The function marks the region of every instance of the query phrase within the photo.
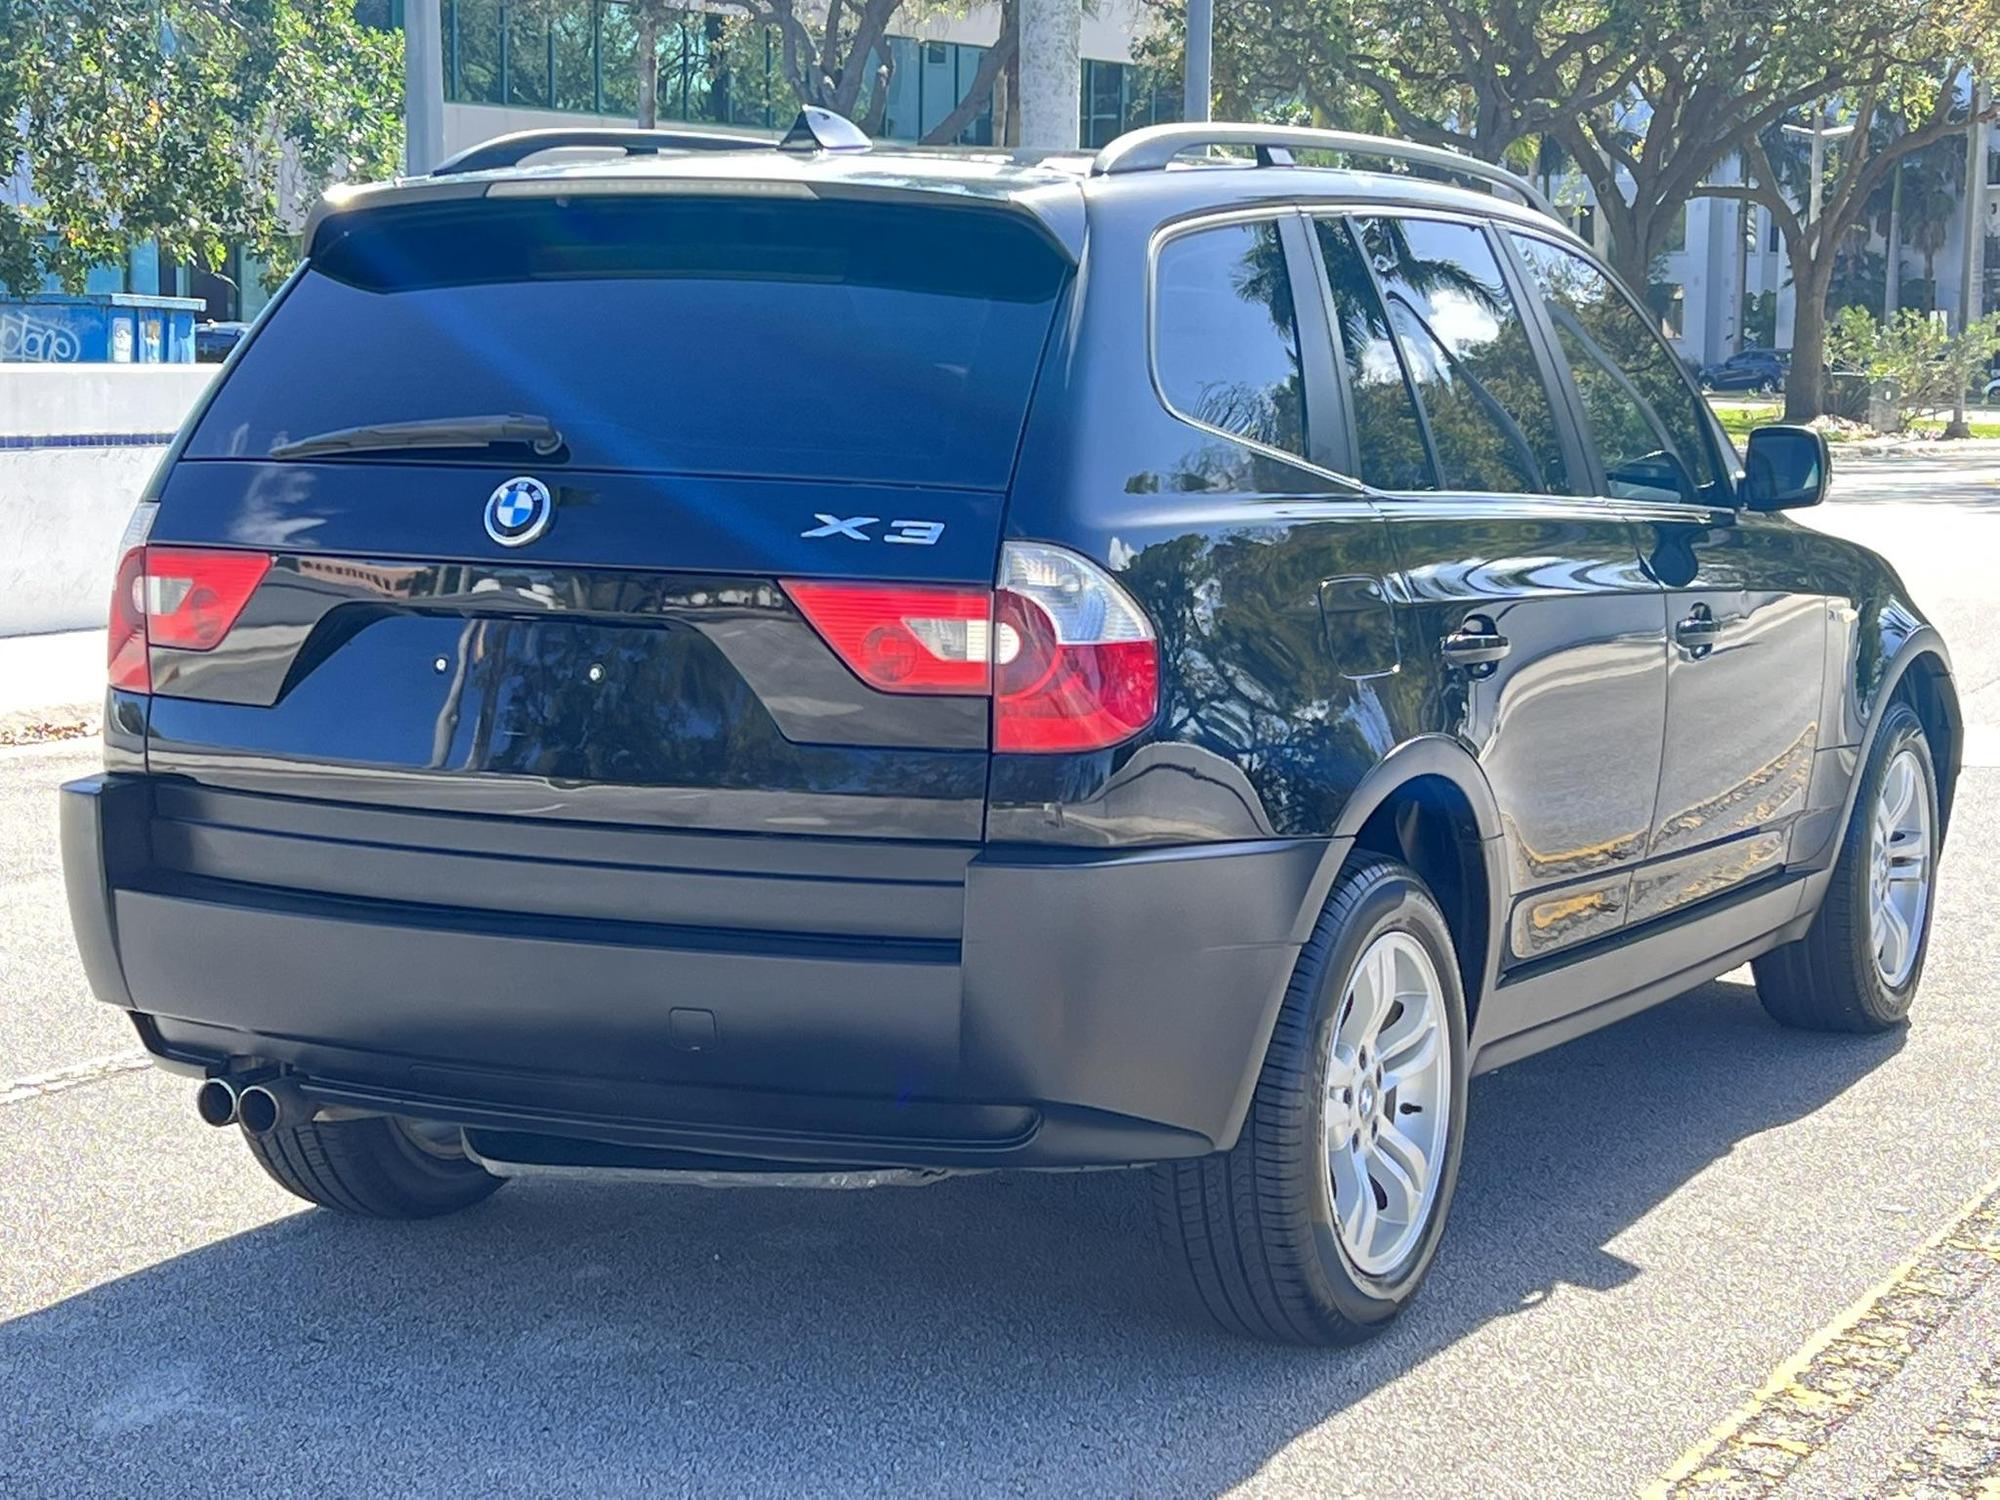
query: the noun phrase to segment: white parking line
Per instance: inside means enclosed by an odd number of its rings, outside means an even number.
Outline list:
[[[38,1075],[17,1079],[0,1084],[0,1106],[17,1103],[85,1085],[109,1077],[146,1068],[150,1065],[150,1056],[141,1049],[131,1049]]]

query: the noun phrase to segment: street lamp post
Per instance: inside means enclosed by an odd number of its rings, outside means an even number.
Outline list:
[[[1962,251],[1959,332],[1966,333],[1981,316],[1985,165],[1982,148],[1986,127],[1981,119],[1986,91],[1982,85],[1975,84],[1970,92],[1966,156],[1966,183],[1963,207],[1964,230]],[[1970,438],[1971,432],[1967,417],[1967,393],[1961,380],[1955,396],[1953,416],[1943,435],[1950,438]]]
[[[409,176],[422,175],[438,164],[443,154],[443,84],[442,7],[438,0],[407,0],[403,7],[406,105],[405,110],[406,138],[405,169]]]
[[[1212,102],[1213,0],[1187,0],[1185,49],[1183,118],[1188,122],[1206,121],[1211,118]]]
[[[1827,124],[1824,104],[1815,104],[1811,126],[1801,126],[1787,123],[1782,126],[1787,133],[1810,138],[1809,194],[1806,224],[1809,230],[1816,229],[1822,215],[1826,142],[1846,138],[1857,128],[1852,124],[1838,126]]]
[[[1825,103],[1817,101],[1813,107],[1812,122],[1808,127],[1786,123],[1781,127],[1789,134],[1809,137],[1811,144],[1808,205],[1805,226],[1805,237],[1809,250],[1816,250],[1822,209],[1826,142],[1845,138],[1853,133],[1856,125],[1835,126],[1827,123]],[[1794,320],[1796,325],[1797,275],[1793,272]]]

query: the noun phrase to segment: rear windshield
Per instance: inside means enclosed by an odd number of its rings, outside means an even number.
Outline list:
[[[186,450],[189,458],[263,458],[276,446],[355,426],[519,413],[548,418],[564,435],[566,461],[575,467],[1002,487],[1007,481],[1066,262],[1033,227],[1004,211],[874,203],[596,197],[431,204],[369,214],[315,258],[220,389]],[[365,455],[378,462],[454,456],[406,451]]]

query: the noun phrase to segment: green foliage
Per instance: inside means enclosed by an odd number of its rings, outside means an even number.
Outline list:
[[[1827,337],[1828,355],[1837,366],[1861,371],[1894,387],[1894,403],[1903,426],[1914,417],[1950,408],[1985,369],[2000,347],[2000,311],[1981,319],[1965,332],[1953,333],[1939,316],[1905,309],[1884,326],[1863,309],[1848,306],[1832,320]]]
[[[1352,12],[1349,0],[1237,0],[1215,7],[1213,42],[1213,110],[1215,118],[1367,129],[1378,116],[1351,77]],[[1145,0],[1153,25],[1137,50],[1137,60],[1169,75],[1181,74],[1185,47],[1186,0]]]
[[[306,206],[331,181],[390,175],[402,153],[401,34],[358,24],[351,0],[0,0],[0,175],[26,180],[35,199],[28,206],[0,202],[0,280],[15,292],[35,292],[49,273],[74,291],[94,265],[122,259],[131,242],[153,237],[175,258],[217,269],[233,240],[281,271],[296,255],[293,238]]]

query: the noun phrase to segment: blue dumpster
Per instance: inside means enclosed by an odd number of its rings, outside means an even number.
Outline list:
[[[72,295],[46,294],[0,300],[0,361],[68,363],[93,362],[128,363],[192,363],[195,357],[194,322],[205,306],[199,299],[133,294]]]

